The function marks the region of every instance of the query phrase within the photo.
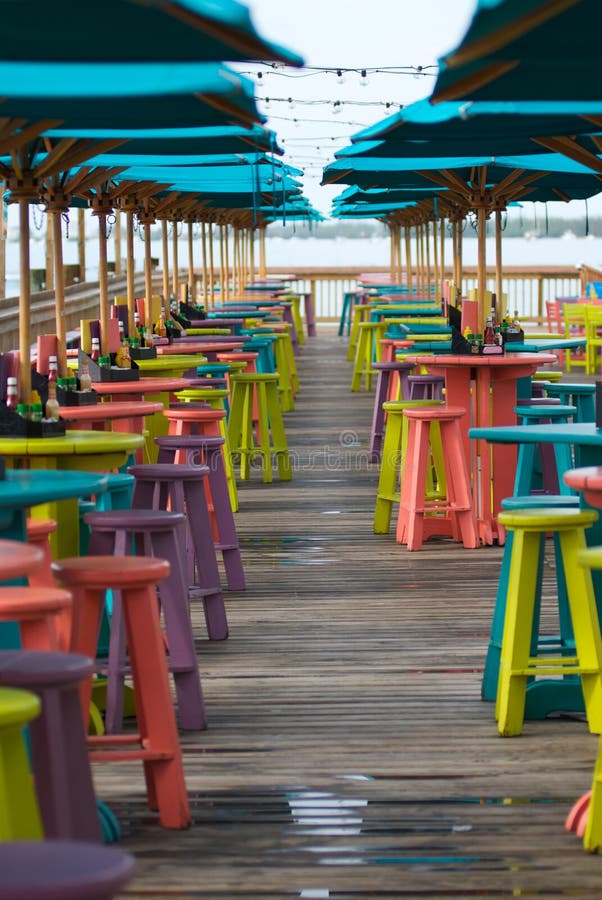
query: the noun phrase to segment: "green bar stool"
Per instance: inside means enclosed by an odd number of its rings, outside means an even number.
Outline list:
[[[257,456],[261,457],[263,479],[264,483],[270,483],[272,479],[272,453],[276,458],[280,481],[292,479],[292,473],[278,392],[278,375],[266,373],[242,373],[231,378],[232,388],[231,410],[228,425],[228,437],[230,444],[230,451],[233,457],[240,457],[240,476],[242,480],[249,480],[251,460]],[[256,410],[257,424],[253,429],[254,409]]]
[[[2,687],[0,691],[0,841],[29,840],[41,840],[43,836],[41,819],[28,758],[23,729],[31,720],[38,716],[41,710],[41,702],[35,694],[25,690]]]
[[[499,513],[499,522],[514,534],[509,565],[508,588],[502,641],[496,709],[499,733],[503,736],[519,735],[522,731],[528,682],[530,678],[580,675],[586,715],[590,731],[599,734],[602,730],[602,640],[590,571],[579,564],[578,555],[585,547],[585,530],[598,520],[596,511],[566,508],[552,509],[534,508]],[[536,605],[537,597],[537,576],[542,543],[550,532],[558,536],[567,590],[568,610],[575,643],[576,654],[555,656],[540,652],[531,653],[537,636],[534,632],[537,627]]]

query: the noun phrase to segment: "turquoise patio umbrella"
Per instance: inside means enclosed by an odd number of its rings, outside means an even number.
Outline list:
[[[602,26],[602,5],[596,0],[479,0],[467,31],[458,46],[440,60],[440,72],[431,98],[432,102],[461,99],[488,100],[586,100],[599,101],[601,97],[599,82],[599,37]]]
[[[1,11],[3,41],[0,56],[6,60],[72,62],[150,62],[242,61],[253,60],[274,61],[294,66],[302,65],[302,60],[297,54],[262,38],[254,27],[248,6],[235,0],[127,0],[53,0],[52,4],[44,0],[2,0]]]

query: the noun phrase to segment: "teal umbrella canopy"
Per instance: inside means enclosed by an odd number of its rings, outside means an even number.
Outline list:
[[[440,60],[440,71],[431,100],[435,102],[457,99],[494,100],[599,100],[601,96],[599,85],[599,36],[602,25],[602,5],[596,0],[479,0],[472,22],[458,47]]]
[[[602,101],[594,103],[511,102],[445,102],[433,106],[427,99],[411,105],[371,127],[351,137],[352,145],[335,153],[336,158],[367,157],[414,157],[436,151],[438,156],[490,155],[494,156],[521,155],[540,153],[542,149],[541,138],[570,135],[576,138],[577,145],[592,153],[598,151],[596,129],[589,116],[602,116]]]
[[[188,64],[105,64],[101,70],[93,63],[69,64],[32,64],[0,62],[0,82],[2,86],[2,112],[4,117],[14,117],[31,121],[54,120],[47,128],[57,128],[57,122],[67,129],[147,129],[250,124],[257,124],[264,120],[255,107],[253,83],[222,65],[208,63]]]
[[[183,62],[216,61],[274,60],[297,67],[303,63],[298,55],[262,38],[255,29],[247,6],[235,0],[153,0],[86,0],[53,0],[52,4],[45,0],[0,0],[3,42],[2,58],[7,60],[73,62],[122,62],[179,61]]]
[[[49,129],[44,133],[48,137],[53,138],[74,137],[80,139],[121,139],[128,142],[122,149],[129,155],[142,158],[166,156],[173,158],[180,156],[194,159],[213,155],[261,153],[275,153],[281,156],[284,152],[278,143],[274,132],[257,125],[247,128],[241,126],[223,125],[217,126],[166,129],[160,128],[146,130],[126,128],[120,130],[108,129]]]

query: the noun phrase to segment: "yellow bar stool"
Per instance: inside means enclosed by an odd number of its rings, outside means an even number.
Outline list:
[[[444,401],[420,400],[410,401],[388,401],[382,404],[386,419],[380,470],[374,514],[373,531],[378,534],[389,534],[393,503],[398,503],[400,499],[400,481],[403,476],[403,472],[409,428],[408,420],[403,416],[403,410],[413,408],[437,405],[442,406]],[[430,437],[433,456],[433,466],[427,468],[427,491],[426,496],[430,499],[444,499],[446,490],[445,471],[439,426],[437,422],[432,424]]]
[[[592,785],[591,790],[577,800],[567,818],[566,825],[567,830],[575,831],[579,837],[583,838],[583,848],[590,852],[598,852],[602,846],[602,738],[599,744],[597,758],[594,768]],[[588,573],[593,569],[602,570],[602,547],[598,546],[579,552],[578,561]]]
[[[360,322],[358,329],[358,340],[355,352],[351,391],[356,392],[360,390],[363,376],[366,391],[371,391],[372,377],[377,374],[373,367],[373,362],[380,362],[382,351],[380,341],[384,336],[387,326],[382,322]]]
[[[251,462],[254,457],[261,456],[263,483],[270,483],[272,479],[272,453],[276,458],[280,481],[292,479],[292,473],[278,392],[278,373],[242,373],[231,378],[232,390],[231,406],[228,428],[230,451],[234,457],[240,456],[240,476],[242,480],[249,480]],[[253,426],[255,408],[257,419],[256,429]]]
[[[301,296],[298,294],[288,294],[282,298],[291,304],[291,311],[294,324],[299,345],[303,345],[306,341],[303,327],[303,323],[300,306],[301,302]]]
[[[0,691],[0,841],[29,840],[41,840],[43,836],[42,824],[32,776],[23,732],[23,728],[41,712],[40,698],[26,690],[2,687]]]
[[[580,676],[589,730],[594,733],[602,733],[602,641],[590,569],[579,564],[579,553],[585,550],[585,530],[599,518],[594,510],[567,508],[548,509],[534,508],[499,513],[498,521],[513,534],[496,706],[499,733],[503,736],[520,735],[523,723],[528,679],[552,676]],[[567,590],[568,610],[575,641],[575,654],[555,656],[537,652],[538,616],[536,612],[537,576],[541,545],[550,532],[558,536]]]
[[[355,354],[359,336],[359,326],[361,322],[365,322],[369,320],[370,310],[373,308],[371,304],[355,304],[353,311],[353,316],[350,333],[350,337],[347,357],[348,361],[353,361]]]

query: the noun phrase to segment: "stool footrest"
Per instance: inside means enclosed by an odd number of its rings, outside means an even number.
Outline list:
[[[89,757],[91,762],[115,762],[138,761],[148,762],[151,761],[168,761],[174,759],[174,754],[167,751],[154,751],[141,748],[142,749],[123,750],[119,749],[111,750],[99,750],[90,752]]]

